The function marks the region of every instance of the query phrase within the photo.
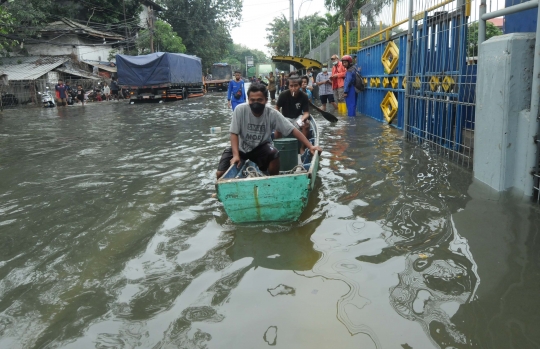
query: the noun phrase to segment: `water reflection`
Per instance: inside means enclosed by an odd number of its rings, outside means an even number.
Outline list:
[[[399,274],[399,284],[391,290],[390,298],[391,304],[398,314],[409,320],[418,322],[431,337],[436,344],[443,348],[450,347],[461,347],[471,343],[471,339],[457,329],[452,320],[453,315],[457,312],[460,306],[473,300],[480,281],[475,263],[466,239],[459,235],[453,224],[449,224],[448,231],[438,244],[437,248],[427,248],[424,252],[417,254],[410,254],[406,259],[406,269]]]
[[[343,194],[335,200],[349,205],[334,204],[328,211],[328,216],[312,236],[316,248],[324,254],[314,267],[313,272],[328,279],[341,280],[351,289],[337,301],[338,318],[347,328],[351,334],[369,337],[375,347],[381,348],[403,346],[402,333],[411,333],[406,344],[414,348],[445,346],[449,336],[456,339],[452,344],[463,344],[463,335],[454,330],[450,318],[460,305],[470,301],[479,282],[476,266],[465,240],[454,231],[450,216],[469,199],[460,189],[468,185],[467,181],[448,178],[452,173],[444,162],[436,164],[423,149],[404,147],[396,131],[386,126],[382,132],[371,133],[364,123],[351,120],[346,129],[356,131],[361,127],[366,135],[362,137],[363,147],[349,144],[344,150],[343,144],[337,143],[336,147],[339,154],[339,163],[334,163],[335,170],[342,164],[348,164],[361,171],[356,180],[336,180],[325,190]],[[335,171],[333,176],[347,177],[347,171]],[[435,324],[441,324],[447,335],[440,334],[441,330]],[[457,199],[451,204],[447,203],[447,197]],[[388,330],[387,321],[393,322],[392,330]],[[422,326],[416,326],[411,321],[417,321]],[[428,336],[421,335],[423,329]],[[443,315],[445,309],[450,314]]]

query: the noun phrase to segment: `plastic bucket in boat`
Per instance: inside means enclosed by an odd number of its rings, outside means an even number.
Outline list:
[[[296,138],[283,138],[279,139],[274,139],[274,146],[279,150],[280,154],[280,171],[287,171],[291,170],[298,165],[298,142]]]

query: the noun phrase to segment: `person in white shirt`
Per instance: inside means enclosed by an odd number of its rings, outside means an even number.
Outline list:
[[[103,90],[106,100],[109,101],[110,97],[110,88],[107,83],[104,83],[104,87]]]
[[[329,75],[328,70],[325,66],[323,69],[322,67],[322,72],[317,75],[316,81],[315,85],[319,86],[319,97],[322,104],[321,109],[326,111],[326,106],[327,102],[332,104],[337,111],[337,105],[335,102],[332,87],[332,83],[330,80],[330,73]]]

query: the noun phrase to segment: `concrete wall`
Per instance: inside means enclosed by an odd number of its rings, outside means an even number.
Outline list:
[[[82,38],[76,35],[67,35],[51,40],[52,43],[64,44],[61,46],[52,44],[28,44],[26,47],[30,55],[49,55],[54,56],[65,55],[65,56],[73,54],[77,56],[79,60],[84,60],[107,61],[109,53],[113,49],[111,45],[95,46],[85,46],[89,44],[97,44],[101,42],[97,39],[88,39]],[[41,39],[50,40],[45,37]]]
[[[514,33],[491,38],[479,46],[478,75],[476,94],[476,116],[474,150],[474,177],[499,192],[513,187],[528,196],[532,196],[532,177],[531,172],[535,163],[536,149],[533,138],[538,129],[536,118],[529,115],[535,37],[534,33]]]
[[[144,5],[142,5],[142,11],[141,11],[139,16],[140,20],[140,24],[139,25],[143,28],[148,28],[148,20],[150,17],[149,10],[148,6]]]

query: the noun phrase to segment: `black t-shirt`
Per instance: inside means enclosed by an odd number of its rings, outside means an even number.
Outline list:
[[[110,85],[110,90],[113,91],[117,91],[119,89],[118,85],[116,81],[112,81]]]
[[[290,90],[286,90],[279,95],[276,105],[281,109],[281,113],[286,117],[291,119],[295,119],[300,116],[305,112],[309,112],[309,101],[308,96],[304,93],[299,90],[293,98]]]

